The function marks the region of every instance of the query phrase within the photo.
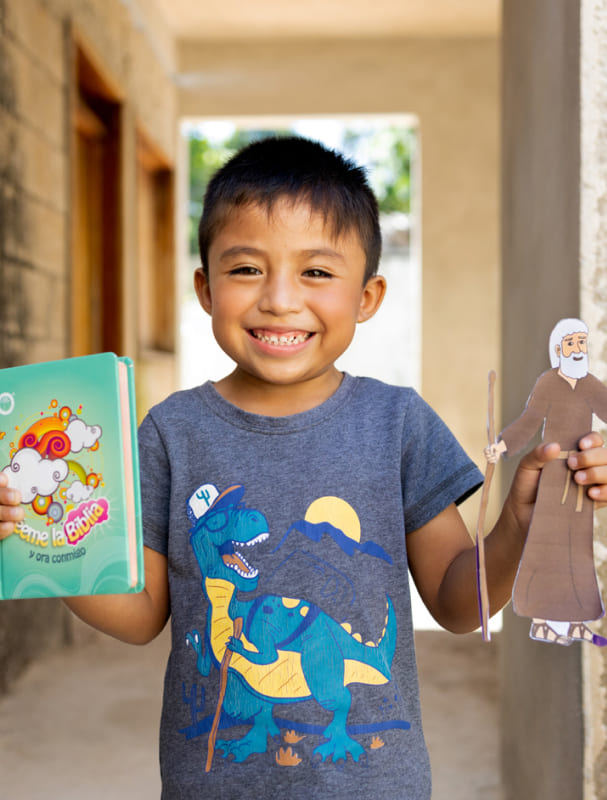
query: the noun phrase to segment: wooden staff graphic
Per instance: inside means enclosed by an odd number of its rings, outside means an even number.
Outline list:
[[[487,463],[485,478],[482,489],[479,513],[476,533],[477,579],[482,636],[484,641],[490,641],[491,637],[489,626],[489,603],[485,559],[484,536],[484,526],[488,502],[490,485],[495,468],[495,463]],[[495,443],[494,410],[494,392],[496,373],[492,370],[488,377],[488,405],[487,428],[489,446]]]
[[[216,740],[227,683],[229,663],[234,652],[226,646],[220,667],[220,684],[218,701],[208,741],[208,748],[205,772],[209,772],[211,768],[214,752]],[[234,619],[234,626],[233,637],[238,639],[242,633],[243,621],[241,617]]]

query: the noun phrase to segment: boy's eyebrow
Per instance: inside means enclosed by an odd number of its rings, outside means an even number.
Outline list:
[[[264,254],[261,249],[245,245],[235,245],[228,248],[220,254],[219,259],[222,260],[231,258],[235,256],[248,255],[254,256]],[[301,255],[308,258],[313,258],[317,256],[328,257],[344,261],[344,257],[340,252],[329,247],[319,247],[307,249],[300,251]]]
[[[343,261],[344,257],[340,252],[333,249],[329,247],[321,247],[317,248],[313,248],[302,251],[302,255],[312,258],[318,256],[328,257],[333,258],[337,258]]]
[[[259,255],[263,252],[259,249],[251,246],[241,245],[236,245],[226,249],[220,254],[219,259],[222,260],[235,256],[244,255]]]

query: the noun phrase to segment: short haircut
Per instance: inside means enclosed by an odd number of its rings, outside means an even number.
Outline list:
[[[575,333],[584,333],[588,334],[588,326],[582,320],[575,318],[566,318],[559,321],[553,328],[549,338],[549,354],[552,368],[558,367],[560,363],[559,357],[556,353],[556,347],[561,345],[563,338]]]
[[[329,149],[317,142],[298,136],[264,138],[247,145],[223,165],[210,180],[204,198],[203,210],[198,229],[199,247],[203,270],[208,276],[208,255],[210,246],[233,210],[254,204],[271,213],[277,201],[286,198],[294,202],[306,202],[313,212],[321,214],[334,237],[354,231],[358,234],[366,259],[364,282],[377,272],[381,251],[381,236],[377,200],[367,181],[365,171],[339,153]]]

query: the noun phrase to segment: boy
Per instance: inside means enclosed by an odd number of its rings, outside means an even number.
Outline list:
[[[140,595],[66,599],[71,609],[90,624],[125,641],[144,644],[159,633],[171,614],[172,648],[167,669],[160,740],[164,798],[349,798],[370,796],[424,800],[430,797],[430,771],[421,727],[408,582],[408,569],[434,618],[451,631],[464,633],[478,627],[475,552],[455,505],[479,486],[482,477],[442,423],[413,391],[339,373],[333,364],[351,341],[357,323],[370,319],[381,304],[386,282],[376,273],[380,251],[377,204],[362,172],[340,156],[304,139],[290,138],[254,142],[218,171],[207,191],[199,232],[202,265],[194,276],[201,307],[211,315],[215,338],[237,365],[225,379],[173,395],[150,412],[139,430],[145,542],[146,588]],[[485,544],[492,610],[500,609],[509,599],[542,466],[559,453],[548,444],[523,458],[501,516]],[[607,463],[598,434],[588,434],[569,463],[593,500],[607,500]],[[14,491],[0,489],[0,528],[6,536],[20,515]]]

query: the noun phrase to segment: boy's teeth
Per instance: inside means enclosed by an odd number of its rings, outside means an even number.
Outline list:
[[[265,334],[262,332],[253,331],[254,336],[258,339],[262,341],[273,345],[286,346],[292,345],[303,342],[309,337],[309,333],[290,334],[286,335],[270,334]]]

